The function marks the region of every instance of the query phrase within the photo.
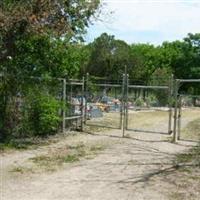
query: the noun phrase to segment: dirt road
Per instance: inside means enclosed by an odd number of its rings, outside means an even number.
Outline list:
[[[121,138],[121,130],[113,130],[96,133],[87,133],[66,137],[55,143],[32,150],[21,151],[9,153],[0,154],[1,166],[1,184],[0,199],[3,200],[166,200],[170,199],[177,200],[192,200],[199,199],[200,193],[199,187],[200,185],[200,170],[190,172],[186,170],[180,171],[176,163],[175,158],[176,154],[187,151],[195,143],[184,143],[172,144],[169,140],[169,136],[157,134],[128,132],[126,134],[129,138]],[[104,148],[90,158],[84,158],[79,161],[71,163],[66,163],[52,171],[37,170],[31,159],[41,155],[50,154],[57,149],[58,151],[69,144],[80,144],[91,145],[104,145]],[[22,171],[20,167],[24,169],[34,169]]]
[[[18,152],[14,154],[4,155],[1,159],[4,163],[4,176],[1,194],[1,200],[69,200],[90,200],[111,200],[134,199],[138,200],[147,199],[170,199],[171,191],[175,192],[184,193],[185,188],[178,184],[175,180],[177,175],[173,160],[175,154],[187,150],[190,146],[169,143],[166,137],[154,134],[136,134],[131,138],[118,138],[122,132],[114,131],[101,135],[89,135],[85,134],[81,136],[75,136],[80,141],[90,140],[94,142],[98,140],[109,141],[105,150],[100,152],[95,158],[88,160],[87,159],[73,164],[66,165],[61,169],[54,172],[40,173],[16,173],[10,172],[12,165],[25,165],[29,158],[46,151],[47,146],[40,150],[35,150],[24,152]],[[57,144],[53,144],[52,148],[60,145],[64,145],[65,141]]]

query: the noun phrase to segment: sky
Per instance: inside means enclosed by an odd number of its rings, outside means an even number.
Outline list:
[[[102,33],[106,32],[111,35],[114,35],[116,39],[120,39],[125,41],[130,44],[133,43],[148,43],[158,45],[165,41],[169,41],[180,40],[187,36],[188,33],[200,33],[200,0],[102,0],[102,13],[98,21],[94,21],[92,25],[88,28],[88,32],[85,37],[86,42],[91,42]]]

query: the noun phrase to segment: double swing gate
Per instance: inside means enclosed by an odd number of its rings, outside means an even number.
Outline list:
[[[87,75],[85,82],[85,96],[86,100],[85,107],[85,125],[92,126],[109,128],[116,129],[121,129],[124,137],[126,131],[132,131],[152,133],[172,134],[172,110],[171,99],[173,94],[172,91],[172,79],[168,80],[150,80],[146,85],[144,81],[130,80],[126,72],[121,79],[115,80],[111,80],[104,78],[98,78]]]

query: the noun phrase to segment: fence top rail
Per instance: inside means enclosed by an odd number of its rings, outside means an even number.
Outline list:
[[[200,79],[176,79],[176,81],[183,83],[185,82],[185,83],[189,82],[187,83],[199,82],[200,84]]]
[[[64,78],[60,78],[52,77],[44,78],[46,77],[32,76],[27,76],[23,78],[29,79],[44,80],[58,80],[62,81],[66,79]],[[9,77],[9,75],[0,74],[0,77]],[[16,77],[18,76],[13,76]]]
[[[120,87],[121,89],[122,85],[120,84],[114,84],[110,83],[112,84],[94,84],[95,86],[104,87]]]
[[[184,94],[179,94],[180,97],[189,97],[193,98],[191,97],[196,98],[200,98],[200,95],[196,95]]]
[[[66,82],[66,85],[77,85],[82,86],[83,84],[83,82]]]
[[[65,120],[69,120],[78,119],[82,118],[82,116],[72,116],[70,117],[65,117]]]
[[[169,89],[169,87],[167,86],[152,86],[138,85],[128,85],[129,88],[133,88],[146,89]]]
[[[66,80],[68,82],[66,83],[77,84],[83,84],[83,80],[79,79],[69,79],[65,78],[53,77],[48,77],[48,78],[36,76],[26,76],[28,77],[23,77],[26,78],[34,79],[41,80],[49,80],[47,79],[52,80],[57,80],[62,81]],[[4,75],[0,73],[0,77],[3,77],[8,75]]]

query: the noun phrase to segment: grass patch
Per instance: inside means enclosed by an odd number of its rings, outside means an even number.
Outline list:
[[[178,192],[174,192],[170,194],[169,197],[170,200],[181,200],[185,199],[185,195],[182,193]]]
[[[184,139],[189,139],[200,140],[200,118],[197,119],[188,123],[186,127],[182,130],[182,134],[180,135],[182,135]]]
[[[32,174],[33,170],[32,168],[29,168],[21,166],[17,166],[15,167],[14,167],[9,171],[13,173],[18,173],[23,174],[29,172],[31,172]]]
[[[75,155],[66,155],[68,156],[64,157],[63,162],[67,163],[71,163],[74,162],[79,161],[79,158]]]
[[[23,139],[12,139],[7,141],[3,143],[0,143],[0,149],[1,151],[12,150],[23,150],[32,149],[38,147],[40,145],[45,145],[49,144],[49,142],[48,138],[27,138]]]
[[[36,164],[38,164],[40,166],[58,165],[59,165],[63,163],[69,163],[74,162],[79,160],[78,155],[74,154],[75,155],[71,154],[73,155],[53,156],[43,156],[45,155],[35,157],[30,159],[31,160]]]
[[[178,154],[176,157],[176,161],[179,163],[190,163],[195,166],[198,167],[200,167],[200,141],[199,144],[196,146],[192,148],[187,152],[186,153]],[[188,123],[186,127],[184,128],[183,133],[184,136],[189,137],[193,139],[195,138],[199,140],[200,138],[200,118],[197,119],[192,121]]]
[[[178,163],[192,163],[194,166],[199,167],[200,167],[200,144],[199,142],[198,146],[192,148],[189,152],[180,154],[177,155],[176,159]]]
[[[20,173],[24,173],[24,168],[22,167],[17,166],[19,167],[15,167],[10,171],[13,172]]]
[[[57,149],[53,152],[48,153],[50,154],[44,155],[40,155],[29,159],[38,167],[47,170],[55,170],[57,166],[58,167],[61,166],[66,163],[73,163],[79,161],[83,158],[90,159],[91,159],[91,157],[95,155],[100,151],[102,151],[105,147],[102,145],[96,144],[98,145],[86,145],[82,143],[80,143],[76,145],[68,145],[62,148],[58,149]]]
[[[99,145],[90,147],[90,151],[93,152],[95,152],[103,150],[105,148],[102,146],[97,146]]]

